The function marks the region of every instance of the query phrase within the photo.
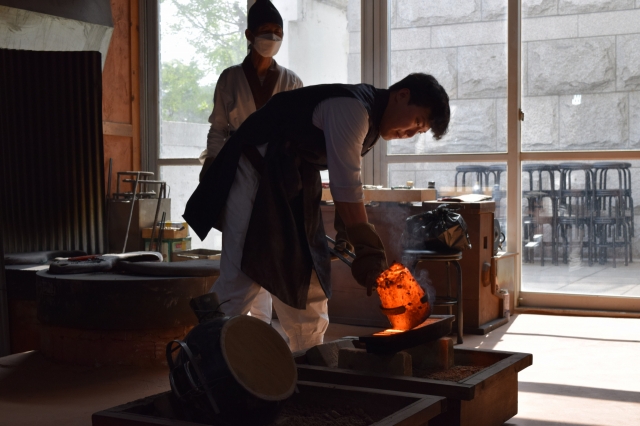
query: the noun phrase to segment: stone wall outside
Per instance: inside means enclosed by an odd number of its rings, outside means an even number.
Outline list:
[[[631,0],[522,0],[522,108],[526,115],[522,130],[523,151],[553,150],[640,149],[640,2]],[[390,141],[389,154],[412,154],[478,152],[503,152],[506,148],[506,0],[468,0],[448,1],[394,0],[391,4],[391,42],[390,83],[395,82],[411,72],[421,71],[433,74],[449,93],[452,109],[451,132],[440,141],[434,141],[429,134],[403,141]]]
[[[640,0],[522,0],[522,108],[526,115],[522,127],[522,148],[526,151],[539,151],[640,149]],[[451,99],[452,115],[449,134],[437,142],[428,134],[401,141],[389,141],[388,154],[471,153],[506,151],[506,0],[435,0],[427,2],[419,0],[394,0],[391,4],[391,41],[390,84],[410,73],[418,71],[433,74],[447,91]],[[427,181],[436,181],[436,187],[453,186],[456,163],[417,163],[389,164],[389,185],[403,185],[410,179],[418,186],[426,186]],[[633,199],[640,200],[640,162],[632,161]],[[640,241],[634,237],[635,255],[640,254]],[[428,161],[428,157],[418,157],[416,161]],[[529,178],[523,175],[523,187]]]

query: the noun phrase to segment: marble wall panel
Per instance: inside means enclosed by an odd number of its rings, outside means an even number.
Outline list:
[[[630,129],[629,140],[630,144],[629,148],[634,149],[640,149],[640,91],[629,92],[629,121]]]
[[[634,9],[634,0],[559,0],[558,5],[558,14],[582,14],[607,11]]]
[[[579,15],[578,19],[579,37],[588,37],[610,35],[630,34],[640,32],[639,24],[640,20],[640,9],[609,12],[583,14]]]
[[[396,0],[396,27],[403,27],[425,26],[478,21],[481,19],[481,0],[432,0],[428,1],[418,0]]]
[[[431,47],[431,34],[432,30],[431,27],[417,27],[415,28],[404,28],[391,30],[390,42],[392,51],[420,49],[427,49]]]
[[[559,96],[559,142],[565,150],[598,150],[623,149],[628,147],[629,131],[628,113],[629,109],[628,97],[626,93],[611,93],[607,94],[598,94],[582,95],[580,104],[576,104],[573,96]]]
[[[460,47],[458,50],[458,98],[470,98],[505,97],[507,85],[506,43],[504,44],[497,44],[467,47]]]
[[[527,59],[528,63],[528,95],[569,94],[615,91],[615,37],[595,37],[587,38],[533,42],[528,43]]]
[[[507,0],[482,0],[482,21],[493,20],[507,20],[507,7],[508,3]]]
[[[506,43],[507,39],[507,25],[506,21],[493,21],[489,22],[480,22],[439,26],[432,27],[432,47],[450,47],[476,45],[502,43]]]
[[[389,81],[393,83],[403,78],[410,73],[417,72],[421,72],[432,74],[444,88],[451,99],[457,98],[457,53],[455,48],[449,48],[447,49],[428,49],[391,52],[390,75]]]
[[[559,129],[558,116],[558,96],[543,96],[541,97],[524,97],[522,100],[522,109],[525,114],[525,120],[521,124],[521,133],[522,147],[523,151],[555,150],[559,149],[558,136]]]
[[[622,35],[617,37],[617,49],[616,54],[617,65],[616,69],[617,79],[617,90],[622,91],[627,90],[640,90],[640,34],[634,34],[632,35]],[[640,22],[638,31],[640,32]]]
[[[533,17],[540,16],[557,15],[557,0],[522,0],[522,6],[521,11],[522,13],[522,17]]]
[[[578,15],[573,15],[569,16],[556,16],[522,19],[522,29],[521,38],[522,42],[556,39],[576,38],[578,35]]]

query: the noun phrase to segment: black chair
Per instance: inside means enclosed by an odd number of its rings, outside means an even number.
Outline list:
[[[596,259],[600,264],[604,264],[608,262],[608,251],[612,250],[612,259],[613,267],[616,268],[617,264],[617,248],[622,247],[624,250],[624,262],[626,267],[631,260],[631,251],[630,224],[626,218],[625,211],[624,190],[618,189],[597,189],[594,191],[595,207],[593,221],[593,228],[595,252]]]
[[[496,204],[495,217],[499,221],[501,229],[506,229],[506,204],[503,208],[502,202],[506,197],[506,190],[501,188],[501,177],[502,173],[506,172],[507,168],[506,164],[494,164],[489,166],[485,176],[485,181],[488,186],[491,186],[490,178],[493,177],[492,196]]]
[[[462,273],[460,265],[458,261],[462,259],[462,252],[453,249],[449,250],[436,251],[426,250],[405,250],[403,253],[403,262],[415,277],[416,266],[422,262],[445,262],[446,267],[447,287],[447,296],[437,296],[432,306],[446,306],[451,314],[453,305],[456,305],[457,344],[463,344],[463,324]],[[457,290],[455,298],[451,296],[450,266],[452,263],[457,271]]]
[[[569,260],[570,247],[578,246],[580,253],[580,260],[584,261],[584,247],[587,246],[587,260],[589,265],[592,266],[592,231],[592,195],[586,191],[574,189],[564,189],[560,191],[560,199],[565,201],[564,210],[560,210],[557,216],[557,233],[558,239],[557,243],[558,249],[562,248],[562,255],[563,263],[567,264]]]
[[[567,162],[558,164],[561,173],[560,182],[560,189],[557,206],[557,221],[558,245],[563,247],[563,263],[567,264],[569,260],[569,247],[579,246],[581,262],[584,260],[584,250],[586,246],[588,253],[588,264],[593,265],[592,255],[594,242],[593,225],[593,193],[595,181],[591,163]]]
[[[500,186],[501,182],[501,174],[507,170],[506,164],[494,164],[489,166],[488,166],[486,174],[486,180],[487,186],[489,183],[489,179],[492,175],[494,179],[494,185]]]
[[[478,185],[479,189],[473,192],[483,193],[481,192],[486,184],[485,180],[488,170],[488,166],[476,165],[460,165],[456,167],[456,172],[454,180],[454,185],[457,190],[458,186],[458,176],[461,175],[461,185],[463,188],[467,186],[466,184],[467,174],[475,175],[475,180],[473,181],[471,186],[475,186]]]
[[[522,169],[523,174],[529,174],[528,189],[523,191],[523,199],[527,200],[528,214],[523,219],[523,261],[533,263],[534,259],[533,254],[535,248],[540,246],[540,253],[541,267],[545,262],[545,247],[551,247],[552,264],[557,264],[558,260],[557,251],[557,233],[556,228],[558,189],[560,170],[558,166],[553,164],[541,164],[523,164]],[[544,225],[548,225],[551,241],[545,241],[544,234]],[[550,214],[542,214],[546,209]]]
[[[622,190],[624,216],[629,225],[630,238],[634,236],[634,208],[632,195],[631,178],[631,163],[625,162],[597,162],[593,164],[595,185],[597,189],[616,189]],[[616,182],[608,182],[609,172],[613,172],[617,173],[617,188],[611,186]]]

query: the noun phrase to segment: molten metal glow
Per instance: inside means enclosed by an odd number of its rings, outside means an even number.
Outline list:
[[[401,333],[405,330],[387,329],[380,332],[375,333],[372,335],[377,336],[384,336],[391,335],[399,333]]]
[[[377,291],[381,301],[383,311],[389,319],[393,328],[380,333],[389,333],[409,330],[419,325],[427,319],[430,314],[430,307],[428,303],[420,302],[425,295],[425,291],[413,277],[409,270],[400,263],[393,264],[377,278]]]

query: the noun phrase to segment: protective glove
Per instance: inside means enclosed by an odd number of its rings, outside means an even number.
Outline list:
[[[367,289],[367,294],[369,297],[376,286],[376,280],[379,275],[388,268],[385,250],[381,240],[375,230],[374,226],[368,223],[361,223],[347,228],[347,233],[349,240],[354,245],[356,258],[353,262],[352,267],[352,274],[358,283]]]
[[[354,248],[352,244],[350,243],[344,223],[336,210],[334,218],[334,229],[337,231],[335,239],[336,243],[334,247],[336,251],[341,253],[346,254],[346,250],[353,252]]]

